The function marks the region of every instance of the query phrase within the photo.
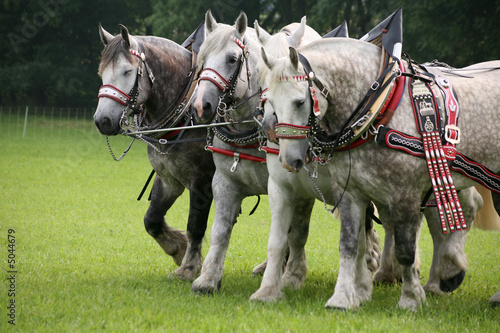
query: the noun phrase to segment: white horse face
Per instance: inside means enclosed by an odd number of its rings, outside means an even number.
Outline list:
[[[238,75],[241,79],[235,81],[233,97],[237,98],[243,96],[248,88],[247,82],[241,82],[247,80],[244,68],[238,69],[241,65],[242,49],[234,42],[227,42],[225,47],[220,52],[212,53],[207,53],[204,65],[204,69],[210,69],[219,74],[220,78],[214,73],[213,79],[219,83],[214,83],[212,79],[199,81],[194,103],[193,105],[199,118],[203,122],[209,122],[215,117],[219,103],[219,98],[229,89],[233,89],[224,81],[225,79],[228,83],[233,75]]]
[[[286,139],[280,136],[281,129],[278,125],[283,123],[295,126],[308,126],[309,118],[311,111],[311,100],[308,91],[308,82],[281,82],[274,86],[274,90],[270,88],[268,103],[269,102],[274,110],[278,122],[276,132],[279,138],[280,148],[279,159],[285,169],[292,172],[299,172],[306,162],[306,154],[309,147],[309,142],[307,137],[300,139]]]
[[[126,95],[128,95],[134,86],[140,64],[139,58],[128,53],[128,48],[137,47],[137,41],[130,36],[126,31],[128,38],[125,43],[125,48],[122,47],[122,43],[109,44],[112,40],[109,34],[101,32],[101,36],[103,43],[109,47],[113,47],[122,48],[115,58],[109,61],[105,67],[101,68],[99,74],[101,77],[103,85],[100,90],[100,94],[104,93],[104,99],[101,94],[94,116],[94,121],[100,132],[105,135],[115,135],[120,132],[122,117],[127,117],[129,111],[123,103],[126,102]],[[145,81],[144,76],[139,78],[139,86],[138,105],[145,102],[149,93],[150,85]],[[121,91],[124,94],[120,94],[117,90]],[[106,86],[113,87],[107,89]]]
[[[206,30],[208,35],[200,50],[198,58],[198,62],[202,64],[202,69],[193,105],[198,119],[202,122],[209,122],[215,117],[219,104],[219,99],[223,96],[227,96],[231,90],[231,98],[236,101],[243,99],[248,95],[249,91],[251,75],[247,71],[254,66],[255,61],[249,58],[248,47],[245,43],[245,33],[247,30],[247,19],[245,14],[242,12],[236,21],[235,26],[230,26],[222,24],[217,24],[209,12],[206,14]]]

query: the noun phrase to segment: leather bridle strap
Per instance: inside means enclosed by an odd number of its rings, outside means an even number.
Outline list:
[[[199,75],[198,82],[199,83],[202,81],[206,80],[214,84],[224,93],[223,98],[227,97],[231,98],[231,96],[235,88],[237,79],[239,77],[243,63],[248,56],[248,48],[242,41],[237,38],[233,37],[232,40],[242,49],[242,53],[238,60],[238,66],[228,80],[216,70],[211,68],[206,68],[202,69]]]
[[[310,64],[307,59],[302,54],[298,53],[300,63],[301,63],[303,67],[305,72],[307,75],[309,80],[308,80],[311,91],[311,95],[313,95],[315,91],[315,90],[312,84],[313,82],[317,87],[320,92],[332,105],[336,105],[337,103],[330,94],[329,90],[327,89],[317,77],[312,69],[311,65]]]
[[[98,95],[98,99],[103,97],[112,99],[123,105],[126,105],[128,100],[130,99],[130,96],[119,89],[111,85],[102,85],[99,91]]]

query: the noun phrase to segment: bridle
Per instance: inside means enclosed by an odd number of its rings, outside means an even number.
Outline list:
[[[139,80],[142,76],[145,68],[151,84],[154,84],[155,78],[146,60],[145,54],[142,49],[140,52],[129,48],[129,53],[135,56],[139,59],[139,64],[137,68],[137,74],[135,80],[134,85],[128,94],[112,85],[107,84],[101,86],[98,95],[98,99],[103,98],[109,98],[125,106],[122,117],[120,121],[120,125],[123,126],[123,122],[130,116],[142,113],[141,105],[138,105],[137,101],[139,93]],[[139,43],[139,49],[143,48]]]
[[[111,148],[108,138],[107,139],[108,148],[113,158],[117,161],[121,160],[130,149],[135,139],[139,139],[147,144],[160,154],[167,154],[174,145],[179,142],[185,142],[202,141],[199,139],[179,139],[183,130],[175,132],[166,132],[159,131],[150,137],[142,134],[133,133],[146,129],[154,130],[164,126],[168,123],[175,124],[184,116],[187,115],[188,105],[188,101],[182,102],[193,91],[189,89],[193,80],[195,64],[186,77],[186,83],[183,88],[163,114],[151,123],[143,127],[144,115],[146,111],[143,105],[138,105],[138,98],[140,89],[139,84],[139,80],[143,75],[145,69],[152,86],[155,81],[155,77],[148,63],[147,63],[143,45],[138,44],[139,52],[130,48],[128,52],[139,59],[139,63],[135,80],[134,85],[128,94],[114,86],[107,84],[101,86],[98,95],[98,99],[103,98],[109,98],[125,106],[120,119],[120,126],[122,130],[122,134],[127,135],[133,138],[129,146],[119,158],[115,156]],[[168,150],[162,151],[152,143],[167,144],[171,144]],[[173,133],[178,137],[176,140],[165,140],[166,136],[171,137]],[[183,126],[184,128],[192,118],[188,116]],[[128,120],[133,115],[133,122]],[[193,54],[193,62],[195,62],[195,57]]]
[[[227,79],[216,70],[212,68],[203,68],[199,75],[198,84],[203,81],[208,81],[213,83],[223,94],[219,97],[219,101],[217,107],[217,112],[220,117],[224,117],[228,112],[233,110],[245,103],[255,95],[253,95],[235,104],[237,99],[233,95],[236,88],[237,80],[241,73],[244,63],[247,71],[247,82],[250,89],[250,74],[248,66],[248,59],[249,55],[248,46],[244,44],[241,40],[235,37],[232,37],[232,41],[236,43],[241,48],[242,52],[237,61],[237,66],[228,79]]]
[[[373,104],[388,85],[393,84],[395,79],[401,76],[403,68],[398,59],[389,55],[381,74],[373,83],[367,93],[343,125],[339,132],[328,136],[328,138],[319,138],[318,135],[321,131],[316,120],[321,118],[321,113],[319,109],[319,102],[316,93],[315,85],[323,96],[327,99],[329,103],[335,105],[336,101],[332,99],[330,92],[324,86],[315,74],[306,58],[299,53],[299,60],[304,67],[305,75],[281,78],[280,81],[292,80],[297,81],[307,81],[309,85],[309,89],[312,105],[309,120],[307,126],[300,126],[292,124],[282,123],[276,123],[276,137],[286,139],[302,139],[309,138],[312,148],[322,147],[331,150],[330,157],[337,148],[349,147],[351,143],[364,133],[360,133],[361,128],[372,131],[371,126],[367,126],[367,122],[375,119],[374,117],[367,114]]]

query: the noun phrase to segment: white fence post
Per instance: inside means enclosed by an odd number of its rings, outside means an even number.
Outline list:
[[[28,117],[28,110],[29,110],[28,106],[26,106],[25,119],[23,133],[23,139],[24,139],[26,132]]]

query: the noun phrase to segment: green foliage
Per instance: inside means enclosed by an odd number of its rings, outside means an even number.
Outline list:
[[[261,277],[251,277],[252,268],[265,260],[270,220],[269,205],[265,196],[254,216],[247,216],[257,200],[253,197],[243,200],[243,212],[233,230],[231,242],[226,257],[221,291],[214,296],[194,296],[190,289],[191,283],[168,278],[176,267],[144,229],[143,218],[148,205],[145,199],[137,203],[136,198],[151,168],[143,144],[137,142],[123,161],[116,164],[109,155],[104,137],[99,135],[91,122],[73,122],[33,119],[25,139],[16,134],[15,127],[22,126],[23,120],[3,114],[0,120],[1,174],[0,228],[2,255],[1,268],[5,270],[7,251],[7,228],[16,230],[16,255],[18,268],[16,294],[16,327],[22,332],[299,332],[500,332],[500,308],[491,308],[487,299],[500,288],[500,233],[471,229],[465,249],[469,259],[469,269],[463,284],[454,294],[440,297],[427,295],[428,305],[415,314],[396,309],[401,290],[399,286],[375,286],[372,299],[355,311],[342,312],[324,309],[324,305],[333,292],[339,269],[338,242],[340,225],[318,202],[313,213],[307,246],[308,274],[304,286],[298,290],[287,289],[283,300],[270,304],[251,303],[248,298],[259,288]],[[186,192],[167,213],[167,222],[174,228],[185,230],[189,198]],[[419,244],[422,264],[422,284],[426,281],[432,256],[431,238],[424,224]],[[5,305],[7,281],[0,283],[2,307],[1,332],[8,328]],[[117,152],[127,147],[129,138],[113,137],[110,142]],[[212,211],[203,250],[205,257],[208,250],[213,217]],[[377,224],[376,228],[382,241],[384,231]]]
[[[116,32],[118,23],[129,25],[132,31],[138,33],[145,32],[143,18],[150,14],[149,6],[147,2],[127,1],[110,1],[94,0],[80,1],[58,0],[43,0],[39,1],[3,1],[0,5],[1,21],[0,34],[4,47],[0,57],[0,75],[3,81],[0,97],[0,105],[46,105],[69,106],[95,106],[95,97],[101,82],[96,74],[102,45],[99,40],[97,25],[100,21],[111,32]]]
[[[210,8],[218,21],[232,24],[241,10],[247,13],[250,27],[257,18],[261,26],[272,33],[289,23],[298,22],[303,15],[307,15],[308,23],[321,34],[325,34],[346,20],[352,37],[359,38],[379,22],[401,6],[403,10],[404,38],[403,49],[419,62],[429,61],[436,58],[456,67],[460,67],[483,61],[500,58],[500,43],[496,42],[500,31],[500,0],[427,0],[421,1],[399,0],[382,1],[370,0],[154,0],[147,1],[131,0],[124,1],[112,0],[43,0],[37,1],[17,0],[2,0],[0,4],[0,37],[3,47],[0,56],[0,75],[3,83],[0,92],[0,105],[26,105],[76,107],[95,106],[97,92],[101,82],[96,74],[102,47],[98,37],[97,25],[100,21],[110,33],[118,33],[118,23],[126,25],[133,34],[153,34],[181,42],[203,21],[205,12]]]

